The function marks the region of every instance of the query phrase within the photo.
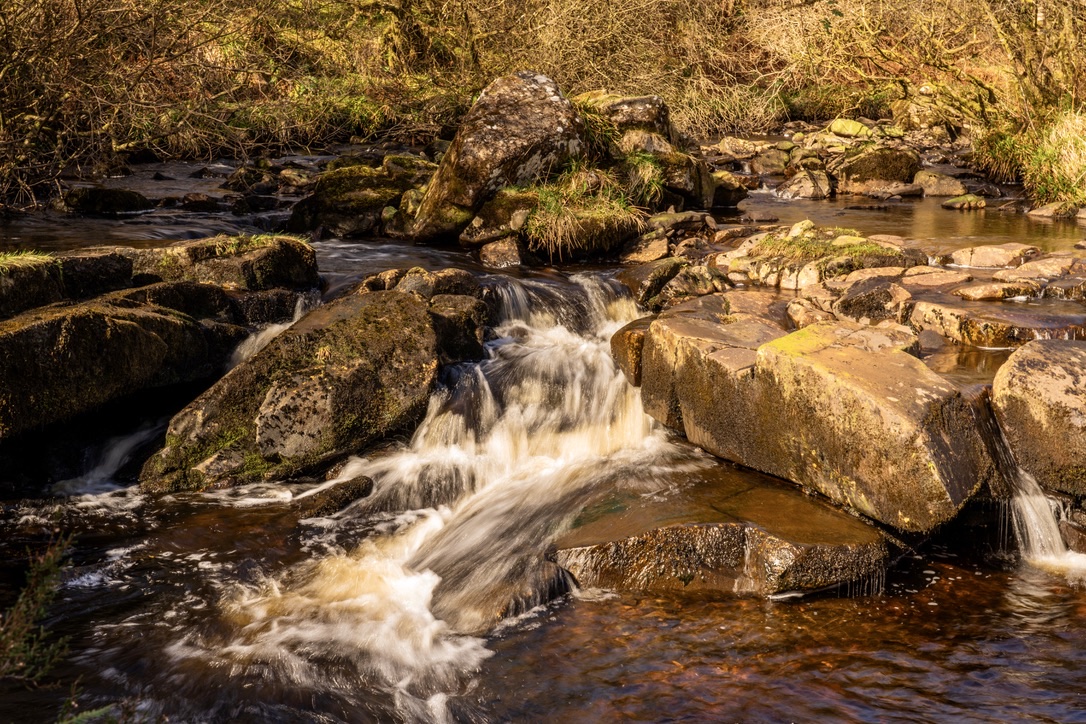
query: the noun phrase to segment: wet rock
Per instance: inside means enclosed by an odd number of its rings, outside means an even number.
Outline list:
[[[214,198],[206,194],[195,192],[183,195],[181,202],[181,208],[187,211],[198,212],[212,213],[224,210],[225,207],[221,199]]]
[[[834,192],[832,181],[824,171],[816,170],[802,170],[776,189],[776,193],[779,197],[787,199],[810,199],[819,200],[831,197]]]
[[[646,224],[649,228],[666,232],[676,230],[698,231],[704,228],[707,215],[703,212],[689,211],[685,212],[665,212],[652,215],[646,219]]]
[[[47,255],[26,255],[6,264],[0,259],[0,319],[12,316],[26,310],[53,303],[64,298],[65,294],[61,264],[54,258]]]
[[[973,277],[965,272],[954,270],[949,270],[938,267],[922,265],[907,269],[902,277],[901,284],[906,287],[934,289],[953,286],[972,281]]]
[[[385,208],[399,206],[403,194],[426,184],[435,173],[437,166],[419,157],[386,155],[380,167],[357,165],[330,170],[318,177],[312,194],[295,204],[286,229],[294,234],[322,228],[332,234],[343,236],[356,236],[371,233],[378,229]]]
[[[916,336],[899,326],[869,327],[848,322],[818,323],[784,336],[784,330],[762,325],[763,339],[751,334],[742,342],[730,337],[735,324],[711,324],[693,319],[662,317],[652,323],[645,345],[641,389],[646,411],[661,422],[684,431],[690,441],[713,454],[814,489],[841,504],[903,531],[925,532],[953,518],[963,503],[994,474],[994,464],[976,425],[976,416],[985,414],[982,401],[965,397],[910,353],[918,348]]]
[[[649,299],[645,305],[652,309],[668,307],[691,298],[701,297],[712,293],[725,291],[730,286],[725,277],[716,273],[710,268],[704,265],[690,265],[683,268],[670,280],[663,286],[658,295]]]
[[[851,284],[836,301],[833,305],[833,311],[836,317],[866,324],[871,324],[887,320],[899,321],[907,314],[912,296],[909,292],[894,282],[876,277],[857,281]]]
[[[702,590],[763,595],[814,591],[847,582],[878,578],[889,561],[885,538],[873,527],[776,481],[722,465],[692,474],[698,481],[666,496],[642,496],[617,494],[584,511],[571,530],[556,541],[558,563],[570,571],[581,585],[633,591]]]
[[[125,254],[106,249],[99,250],[83,250],[61,254],[57,258],[62,274],[65,296],[72,299],[82,299],[129,287],[132,283],[133,271],[133,263]]]
[[[1016,347],[1038,338],[1068,337],[1075,338],[1086,336],[1086,309],[1074,302],[1047,301],[1044,306],[1024,306],[960,302],[936,302],[918,301],[913,308],[909,322],[916,330],[931,330],[949,339],[965,344],[983,347]]]
[[[951,210],[969,210],[982,209],[986,207],[986,202],[984,198],[974,194],[966,194],[946,200],[942,204],[943,208]]]
[[[1030,342],[1014,352],[996,375],[993,386],[992,401],[1002,428],[1020,466],[1033,475],[1044,488],[1080,496],[1086,494],[1086,342],[1062,340],[1037,340]]]
[[[784,175],[790,159],[789,153],[775,148],[769,148],[761,151],[754,157],[750,161],[750,169],[752,173],[762,176],[777,176]]]
[[[245,328],[212,319],[199,320],[177,310],[115,293],[91,301],[30,312],[0,323],[0,439],[74,417],[141,390],[207,378],[220,372],[234,346],[249,334]]]
[[[674,258],[667,258],[621,271],[615,278],[621,283],[628,288],[638,304],[652,308],[651,301],[660,293],[664,286],[682,270],[688,264],[685,260]]]
[[[661,168],[662,182],[665,191],[677,195],[689,207],[703,209],[712,207],[715,201],[716,185],[706,163],[702,160],[681,152],[673,152],[668,154],[656,154],[654,158]]]
[[[1069,273],[1077,261],[1071,256],[1054,256],[1026,262],[1015,268],[1001,270],[992,276],[996,281],[1013,282],[1046,281],[1060,278]]]
[[[979,284],[957,289],[952,293],[968,301],[998,301],[1018,297],[1028,297],[1037,295],[1041,289],[1040,285],[1031,282],[1017,283],[1007,283],[991,282],[993,283]]]
[[[564,98],[555,83],[543,75],[523,71],[496,79],[486,88],[465,117],[437,172],[427,188],[411,230],[414,237],[421,241],[459,235],[486,202],[502,187],[526,185],[545,176],[579,150],[583,123],[570,102]]]
[[[974,268],[1016,267],[1041,252],[1037,247],[1020,243],[1010,242],[997,245],[986,245],[956,250],[950,254],[950,262],[961,267]]]
[[[474,297],[454,294],[436,294],[430,301],[429,309],[438,346],[439,361],[444,365],[482,359],[485,355],[483,344],[490,311],[484,302]]]
[[[100,187],[78,187],[67,192],[64,197],[64,203],[70,211],[79,214],[94,216],[113,216],[147,210],[153,208],[154,204],[140,193],[132,190]]]
[[[798,330],[816,323],[835,320],[835,316],[832,312],[824,311],[807,299],[795,299],[788,303],[787,309],[788,317]]]
[[[1031,209],[1027,212],[1030,217],[1046,219],[1067,219],[1074,218],[1078,213],[1079,209],[1076,205],[1065,202],[1054,202]]]
[[[620,257],[620,261],[629,264],[642,264],[659,260],[667,257],[669,253],[669,246],[666,234],[660,228],[644,234],[626,244]]]
[[[711,208],[734,208],[744,199],[748,196],[747,186],[741,178],[727,171],[715,170],[710,175],[713,188]]]
[[[231,295],[230,299],[233,309],[232,315],[239,324],[252,327],[287,321],[293,318],[300,302],[306,295],[283,289],[272,289],[261,291]],[[316,306],[314,298],[311,305]]]
[[[645,317],[632,322],[615,332],[610,341],[612,357],[631,385],[640,387],[641,377],[641,364],[645,335],[654,317]]]
[[[347,507],[352,503],[369,495],[373,488],[373,480],[363,475],[343,482],[296,497],[291,504],[293,510],[299,518],[307,518],[331,516]]]
[[[965,185],[955,178],[944,174],[928,170],[920,170],[915,176],[913,182],[923,188],[924,195],[928,197],[959,197],[968,193]]]
[[[517,267],[524,263],[524,252],[519,242],[513,238],[505,238],[498,241],[489,243],[480,248],[479,253],[481,262],[485,267],[498,269],[503,268]]]
[[[832,162],[827,169],[837,178],[837,193],[864,193],[872,188],[872,182],[910,184],[920,168],[920,160],[918,154],[910,149],[901,149],[881,146],[863,148],[845,154]]]
[[[484,204],[478,213],[461,233],[459,239],[461,245],[469,248],[481,246],[521,232],[531,213],[538,205],[538,195],[530,192],[525,192],[509,189],[502,189],[491,199]]]
[[[360,449],[392,433],[406,429],[420,420],[436,378],[438,349],[426,303],[411,295],[392,291],[346,295],[309,313],[255,355],[239,365],[171,420],[164,449],[147,461],[141,474],[141,486],[148,491],[199,489],[243,481],[291,476]],[[199,466],[227,451],[237,463],[207,474]]]

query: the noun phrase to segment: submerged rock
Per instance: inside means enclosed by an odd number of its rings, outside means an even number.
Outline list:
[[[64,197],[65,206],[74,213],[93,216],[113,216],[151,209],[154,205],[148,198],[136,191],[95,186],[73,188]]]
[[[564,98],[554,81],[540,74],[523,71],[494,80],[483,92],[464,118],[451,146],[443,157],[439,168],[427,188],[410,232],[419,242],[459,235],[489,198],[503,187],[524,185],[540,179],[559,167],[580,148],[583,123],[570,102]]]
[[[1045,488],[1078,496],[1086,495],[1086,342],[1053,339],[1032,341],[1015,351],[995,376],[992,401],[1002,428],[1019,464]]]
[[[878,530],[811,497],[767,478],[724,465],[692,473],[698,482],[666,495],[644,496],[618,493],[583,512],[570,531],[557,540],[557,562],[571,572],[580,585],[639,591],[706,590],[765,595],[814,591],[841,584],[880,579],[889,558],[886,540]]]
[[[652,323],[645,344],[642,378],[642,397],[647,413],[668,425],[684,431],[688,439],[713,454],[814,489],[842,504],[903,531],[926,532],[954,517],[964,502],[993,474],[994,466],[986,444],[976,429],[976,416],[985,414],[982,402],[966,397],[909,353],[918,349],[916,336],[902,326],[872,327],[847,322],[817,323],[790,334],[761,320],[721,323],[703,313],[662,317]]]
[[[238,481],[288,475],[361,448],[389,434],[409,427],[421,417],[436,377],[438,349],[426,303],[415,296],[395,291],[347,295],[310,313],[258,353],[234,369],[171,420],[165,448],[147,462],[140,477],[143,489],[154,491],[197,489]]]

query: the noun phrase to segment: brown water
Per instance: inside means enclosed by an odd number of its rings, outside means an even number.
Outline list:
[[[636,312],[598,272],[573,278],[557,271],[489,281],[505,300],[506,317],[487,361],[450,376],[415,439],[351,464],[377,481],[375,495],[333,517],[300,519],[295,506],[316,484],[270,484],[198,495],[145,498],[132,485],[134,464],[163,429],[136,419],[125,429],[86,435],[83,467],[68,480],[41,479],[58,496],[4,501],[0,606],[13,600],[25,546],[40,547],[57,527],[77,532],[69,571],[47,624],[59,634],[71,636],[71,654],[44,688],[31,689],[0,681],[0,721],[53,721],[62,702],[73,697],[83,709],[107,705],[130,721],[723,721],[893,720],[926,721],[1086,721],[1086,593],[1061,574],[1018,562],[1005,511],[976,509],[932,544],[897,563],[878,596],[841,591],[785,602],[706,593],[643,595],[603,590],[575,590],[545,604],[534,573],[547,547],[587,505],[620,494],[672,500],[716,465],[649,421],[609,358],[606,339]],[[83,223],[58,217],[3,226],[3,245],[69,248],[94,243],[159,243],[228,227],[243,231],[260,227],[225,215],[156,217]],[[397,266],[473,266],[461,251],[412,248],[389,242],[318,241],[320,266],[335,288],[374,271]],[[1012,220],[952,214],[922,202],[905,211],[847,213],[833,222],[863,231],[918,236],[916,229],[973,219],[958,237],[932,237],[954,244],[1006,241]],[[994,370],[1003,352],[943,352],[931,365],[961,376],[963,385]],[[1065,224],[1021,227],[1030,244],[1069,246],[1082,236],[1078,226]],[[789,486],[727,465],[728,484],[803,498]],[[785,207],[811,218],[839,211],[831,205]],[[513,596],[524,613],[498,623],[495,616]],[[780,521],[784,529],[804,529],[810,521]]]

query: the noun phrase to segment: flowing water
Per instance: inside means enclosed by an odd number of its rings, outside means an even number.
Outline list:
[[[145,498],[133,484],[133,465],[163,433],[165,420],[135,421],[122,436],[112,430],[88,450],[80,473],[49,480],[52,497],[7,502],[0,525],[8,561],[0,564],[0,606],[14,600],[25,546],[40,547],[60,528],[76,532],[72,560],[47,624],[70,638],[71,656],[54,672],[60,684],[31,689],[0,680],[0,721],[55,721],[62,702],[71,699],[83,710],[107,705],[125,721],[582,721],[621,720],[1086,721],[1086,593],[1081,586],[1081,559],[1062,545],[1054,505],[1020,475],[1011,519],[1022,562],[991,511],[981,510],[920,553],[910,553],[890,571],[882,592],[781,601],[703,594],[643,594],[578,588],[552,561],[550,546],[582,510],[616,492],[660,500],[716,462],[672,437],[642,412],[639,396],[610,361],[609,336],[640,313],[603,272],[545,272],[486,281],[501,301],[502,318],[484,361],[450,368],[413,438],[349,462],[333,480],[319,483],[268,483],[200,494]],[[331,240],[316,244],[321,265],[335,289],[380,269],[409,265],[472,267],[461,252]],[[361,475],[374,479],[374,493],[330,517],[303,517],[305,499]],[[80,245],[62,229],[6,229],[7,239],[35,236],[61,248]],[[188,219],[171,226],[144,225],[169,238],[183,238],[204,221]],[[115,224],[102,236],[117,241],[137,232]],[[1066,248],[1074,228],[1057,227],[1052,243]],[[254,335],[248,355],[267,342],[279,327]],[[217,218],[208,227],[242,222]]]

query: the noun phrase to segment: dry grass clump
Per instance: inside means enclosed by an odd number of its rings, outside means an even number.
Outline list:
[[[1023,172],[1023,183],[1031,198],[1040,203],[1061,202],[1078,206],[1086,206],[1086,113],[1076,113],[1068,112],[1061,115],[1043,131],[1025,161]]]
[[[8,274],[12,269],[19,268],[28,268],[56,262],[54,257],[47,253],[31,251],[16,251],[14,252],[0,252],[0,274]]]
[[[532,188],[539,202],[525,224],[524,233],[529,249],[547,254],[553,260],[608,250],[643,229],[645,213],[630,204],[623,186],[613,173],[580,163],[575,163],[553,182]]]

